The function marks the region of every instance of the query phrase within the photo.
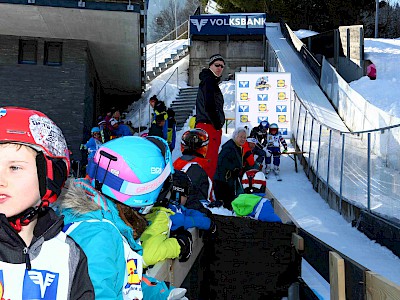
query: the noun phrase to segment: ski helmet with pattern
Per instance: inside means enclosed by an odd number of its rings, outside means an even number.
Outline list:
[[[15,107],[4,107],[0,109],[0,143],[11,143],[24,145],[35,149],[38,153],[36,160],[38,175],[41,200],[51,203],[56,201],[67,178],[69,173],[70,163],[69,152],[66,141],[61,130],[48,116],[41,112],[27,108]]]

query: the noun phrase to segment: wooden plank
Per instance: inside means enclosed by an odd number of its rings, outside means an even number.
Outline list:
[[[383,299],[387,299],[400,300],[400,286],[381,276],[377,274],[367,270],[366,275],[366,286],[367,300]]]
[[[152,267],[147,269],[146,274],[159,280],[164,281],[168,281],[176,287],[180,286],[189,272],[192,266],[200,252],[203,246],[202,238],[199,237],[199,230],[196,228],[189,228],[188,231],[191,232],[193,241],[192,253],[188,261],[184,262],[179,262],[178,258],[173,260],[169,259],[159,262]]]
[[[284,224],[293,224],[297,226],[295,227],[299,227],[299,226],[291,215],[277,199],[268,188],[266,188],[265,197],[266,198],[270,200],[271,200],[274,210],[275,214],[277,214],[281,219]]]
[[[287,151],[289,152],[281,152],[281,155],[289,155],[293,154],[295,155],[299,154],[303,154],[307,152],[301,151],[289,151],[291,152]]]
[[[297,251],[304,251],[304,239],[302,237],[295,233],[292,233],[292,243]]]
[[[346,293],[348,299],[357,300],[365,300],[365,274],[366,268],[338,251],[317,238],[303,229],[298,227],[298,233],[304,240],[304,250],[301,255],[328,283],[330,281],[329,270],[329,251],[333,251],[339,254],[344,259],[346,282]]]
[[[172,278],[171,282],[174,286],[179,287],[182,283],[186,277],[200,252],[203,246],[203,242],[201,238],[199,236],[199,231],[200,230],[196,229],[191,231],[193,239],[193,248],[192,253],[188,261],[182,263],[177,260],[173,260],[171,270],[173,274],[172,273]]]
[[[346,300],[345,285],[345,279],[344,260],[336,252],[330,251],[329,254],[329,262],[330,284],[330,300]]]

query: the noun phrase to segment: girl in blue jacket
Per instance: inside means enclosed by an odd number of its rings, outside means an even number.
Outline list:
[[[146,213],[158,199],[164,195],[163,184],[171,175],[172,170],[171,155],[166,142],[156,138],[122,137],[107,142],[97,151],[93,161],[88,167],[86,179],[77,179],[71,182],[66,192],[61,198],[59,204],[59,210],[65,217],[65,226],[64,231],[69,235],[79,244],[86,254],[88,261],[89,274],[93,284],[97,300],[102,299],[181,299],[187,290],[168,287],[165,283],[143,275],[142,247],[137,241],[147,224],[141,215]],[[156,169],[160,172],[150,172]],[[141,159],[146,155],[146,160]]]

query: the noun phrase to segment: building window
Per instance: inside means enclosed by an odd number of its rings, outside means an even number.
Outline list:
[[[44,65],[54,66],[58,66],[62,65],[62,42],[45,42],[44,47]]]
[[[38,42],[35,40],[19,40],[19,46],[18,63],[21,64],[37,64],[37,52]]]

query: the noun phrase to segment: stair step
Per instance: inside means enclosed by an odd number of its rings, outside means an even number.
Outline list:
[[[195,105],[196,103],[196,101],[188,100],[182,100],[184,101],[173,102],[172,101],[171,106],[180,106],[191,105]]]

